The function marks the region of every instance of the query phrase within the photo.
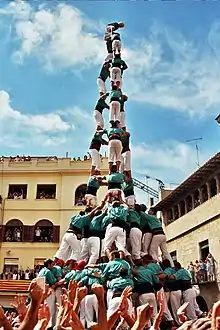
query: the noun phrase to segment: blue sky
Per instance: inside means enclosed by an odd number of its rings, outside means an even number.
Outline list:
[[[67,150],[71,156],[82,156],[88,151],[88,147],[94,128],[92,114],[98,95],[96,81],[101,65],[106,53],[103,35],[105,25],[111,21],[125,21],[125,27],[121,32],[123,47],[123,57],[130,68],[124,73],[123,89],[130,99],[126,104],[127,126],[131,133],[133,166],[134,176],[144,182],[146,174],[163,180],[169,188],[173,182],[179,183],[196,169],[196,153],[194,144],[186,143],[187,140],[199,137],[203,138],[200,144],[200,158],[201,164],[219,150],[220,127],[214,120],[220,111],[220,27],[219,12],[220,6],[219,2],[127,1],[43,1],[13,2],[2,0],[0,4],[0,91],[0,131],[1,135],[0,154],[9,156],[19,154],[64,156]],[[149,184],[155,188],[155,182],[150,179]]]

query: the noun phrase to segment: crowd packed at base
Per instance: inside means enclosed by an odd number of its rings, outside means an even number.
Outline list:
[[[166,308],[166,298],[162,290],[157,292],[158,311],[155,315],[154,306],[147,303],[140,306],[135,309],[131,309],[131,297],[132,287],[128,286],[119,294],[112,297],[111,301],[115,301],[111,315],[106,308],[105,291],[104,287],[98,281],[98,277],[95,277],[97,280],[90,284],[90,289],[82,285],[83,278],[80,282],[70,281],[67,289],[63,289],[63,293],[57,306],[56,315],[54,319],[55,324],[54,328],[51,327],[52,321],[50,308],[47,303],[53,289],[46,285],[42,288],[35,279],[30,285],[28,301],[21,295],[15,297],[15,302],[12,306],[16,312],[5,312],[4,308],[0,306],[0,330],[44,330],[48,329],[65,330],[85,330],[84,321],[80,312],[84,307],[88,307],[85,311],[85,315],[94,307],[93,302],[96,301],[95,318],[95,322],[90,322],[89,330],[111,330],[119,329],[142,330],[148,329],[153,330],[164,330],[168,329],[167,324],[163,320],[164,313]],[[196,320],[189,320],[186,311],[188,307],[189,303],[185,303],[177,310],[177,321],[179,330],[219,330],[220,326],[220,301],[215,303],[212,309],[209,313]],[[51,261],[47,260],[44,265],[52,266]],[[124,271],[120,270],[119,278],[124,276]],[[82,266],[78,264],[79,269]]]

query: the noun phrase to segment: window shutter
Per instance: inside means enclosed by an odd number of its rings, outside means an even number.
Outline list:
[[[60,239],[60,226],[53,226],[53,235],[52,242],[55,243],[59,243]]]
[[[34,240],[34,226],[23,226],[23,242],[33,242]]]

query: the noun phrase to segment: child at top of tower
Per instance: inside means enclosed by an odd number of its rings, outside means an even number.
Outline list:
[[[106,93],[106,87],[105,83],[108,77],[110,77],[110,72],[109,70],[111,66],[109,62],[105,62],[102,66],[99,77],[98,76],[97,82],[99,89],[100,96],[101,96]]]
[[[128,67],[124,60],[122,60],[120,54],[115,54],[114,57],[111,62],[110,74],[110,78],[111,86],[116,85],[117,85],[118,88],[122,88],[122,77],[123,73]]]
[[[105,93],[107,94],[103,94],[98,100],[96,104],[94,112],[94,116],[96,123],[97,128],[95,129],[99,130],[104,128],[104,123],[103,116],[102,114],[104,109],[109,109],[109,106],[105,101],[107,97],[108,95],[109,97],[109,93]]]
[[[121,47],[120,33],[115,33],[115,31],[119,29],[124,27],[124,23],[122,22],[116,23],[118,22],[113,22],[115,23],[109,23],[106,27],[106,29],[104,39],[106,42],[106,44],[108,55],[106,58],[106,62],[107,61],[113,58],[113,49],[116,51],[117,48],[120,53]]]

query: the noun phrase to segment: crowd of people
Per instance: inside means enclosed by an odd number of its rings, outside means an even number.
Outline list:
[[[189,271],[192,278],[192,282],[195,283],[200,283],[210,281],[214,281],[215,279],[215,271],[217,263],[213,256],[209,253],[206,258],[207,259],[203,260],[201,259],[200,261],[196,260],[195,263],[191,262],[190,263],[188,267],[188,271]]]
[[[81,330],[85,329],[83,322],[79,315],[79,308],[84,305],[91,308],[92,306],[91,301],[95,300],[97,305],[96,322],[91,322],[90,329],[95,330],[105,330],[118,329],[125,325],[132,330],[143,330],[148,328],[153,316],[154,320],[150,329],[154,330],[167,329],[163,322],[163,318],[165,307],[165,299],[163,291],[157,294],[159,310],[155,316],[153,306],[147,303],[141,306],[131,312],[129,308],[130,302],[131,288],[128,286],[123,290],[120,297],[113,298],[117,303],[111,315],[109,314],[105,304],[105,292],[104,287],[96,282],[91,285],[91,291],[88,295],[88,288],[79,285],[75,282],[70,281],[68,288],[64,290],[60,300],[59,306],[57,306],[57,314],[55,318],[55,329],[60,330]],[[51,295],[51,290],[47,284],[43,290],[36,280],[30,284],[29,291],[29,301],[26,303],[24,296],[15,296],[15,303],[11,305],[16,311],[16,313],[5,312],[4,308],[0,307],[0,326],[2,330],[12,330],[16,329],[21,330],[42,330],[49,329],[51,322],[51,316],[50,309],[47,302]],[[218,330],[220,327],[220,301],[215,304],[209,314],[197,320],[189,320],[186,313],[188,307],[188,303],[183,304],[177,311],[179,330]],[[87,297],[87,303],[84,302]]]
[[[42,267],[38,265],[37,264],[34,268],[34,269],[27,268],[26,270],[21,269],[23,268],[17,269],[12,269],[4,268],[2,274],[1,272],[0,278],[3,280],[32,280],[37,277]]]

